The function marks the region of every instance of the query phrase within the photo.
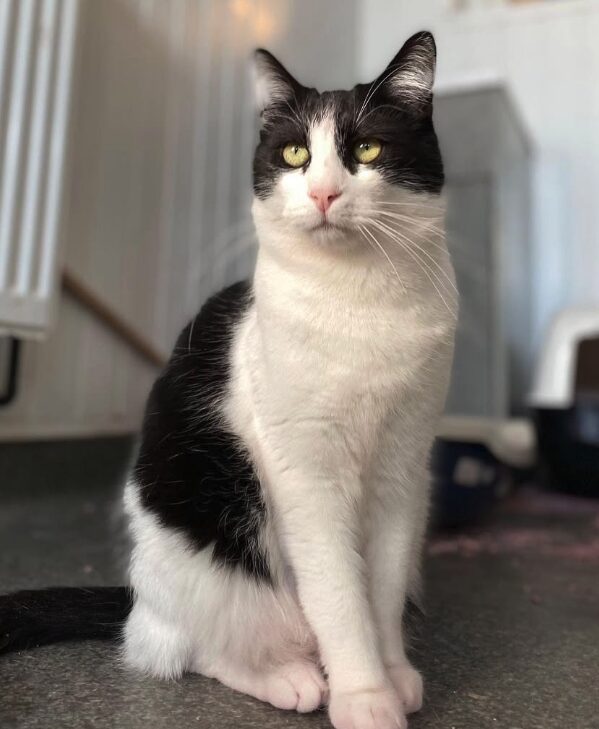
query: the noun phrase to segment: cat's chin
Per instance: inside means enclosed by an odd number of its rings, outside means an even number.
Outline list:
[[[311,238],[317,243],[323,245],[347,244],[347,242],[353,240],[355,236],[355,232],[351,228],[330,222],[325,222],[316,226],[309,231]]]

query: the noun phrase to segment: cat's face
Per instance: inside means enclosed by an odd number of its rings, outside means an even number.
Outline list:
[[[260,140],[254,157],[254,212],[258,222],[282,233],[301,233],[319,242],[342,239],[350,233],[364,230],[372,219],[399,209],[391,206],[424,195],[439,195],[443,184],[443,167],[432,119],[432,88],[435,66],[435,43],[430,33],[420,33],[409,39],[384,72],[371,84],[360,84],[350,91],[319,92],[301,85],[266,51],[256,51],[256,88],[261,117]]]

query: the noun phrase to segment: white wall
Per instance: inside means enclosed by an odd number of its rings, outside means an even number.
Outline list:
[[[249,51],[258,44],[272,48],[304,82],[328,86],[348,85],[355,75],[356,2],[352,0],[135,0],[80,0],[79,48],[67,180],[68,207],[63,225],[67,264],[157,346],[168,352],[180,329],[206,295],[231,280],[247,274],[253,253],[249,216],[251,155],[255,139],[255,123],[246,73]],[[18,400],[0,412],[0,438],[93,435],[131,431],[137,429],[146,394],[157,372],[140,361],[67,297],[62,299],[56,329],[45,343],[25,343]]]
[[[590,0],[564,0],[456,14],[449,10],[450,3],[442,0],[362,0],[360,75],[367,81],[382,69],[410,33],[425,28],[434,31],[438,46],[438,90],[476,83],[476,79],[499,78],[504,80],[533,143],[535,160],[533,199],[533,240],[532,320],[534,345],[538,349],[544,330],[553,314],[562,306],[589,303],[599,304],[599,112],[599,4]]]

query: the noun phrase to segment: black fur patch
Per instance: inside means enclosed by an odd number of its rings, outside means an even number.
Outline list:
[[[394,69],[400,69],[410,61],[409,55],[416,44],[431,55],[428,61],[434,70],[434,42],[430,34],[424,33],[413,37],[380,76],[371,84],[359,84],[350,91],[334,91],[319,93],[316,89],[304,87],[292,78],[271,55],[261,51],[264,62],[273,64],[272,70],[289,91],[285,98],[278,97],[264,110],[259,142],[255,152],[253,184],[255,195],[263,200],[270,195],[279,176],[289,170],[282,157],[282,150],[285,145],[296,142],[309,147],[309,129],[327,114],[332,115],[335,123],[337,149],[341,159],[348,170],[354,174],[359,166],[352,153],[355,142],[367,138],[376,138],[382,142],[383,148],[379,157],[371,164],[390,183],[418,192],[440,193],[444,182],[443,164],[432,118],[432,94],[424,95],[417,99],[411,94],[396,90],[390,82]]]
[[[198,550],[213,545],[213,558],[223,565],[241,568],[260,579],[270,579],[267,561],[258,544],[259,529],[265,518],[265,508],[260,485],[244,446],[217,415],[215,404],[224,394],[229,378],[230,347],[235,328],[252,301],[249,283],[240,282],[210,298],[196,317],[181,333],[167,367],[153,387],[147,406],[139,455],[134,470],[143,506],[158,516],[163,525],[181,531]]]

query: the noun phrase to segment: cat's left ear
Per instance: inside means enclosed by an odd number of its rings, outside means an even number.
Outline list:
[[[424,112],[430,108],[432,99],[432,92],[435,75],[436,61],[436,46],[433,35],[427,31],[422,31],[410,37],[376,82],[382,90],[387,92],[390,96],[401,98],[409,103],[413,104],[415,108]]]
[[[253,72],[256,107],[260,114],[271,105],[292,99],[301,86],[295,79],[271,53],[263,49],[259,49],[254,52]]]

